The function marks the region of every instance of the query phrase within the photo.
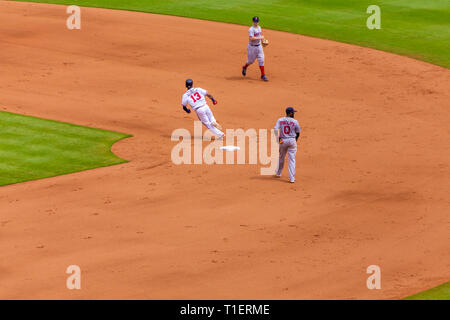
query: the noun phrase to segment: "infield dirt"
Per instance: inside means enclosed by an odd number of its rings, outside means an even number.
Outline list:
[[[0,191],[0,299],[58,298],[243,299],[358,299],[401,298],[450,280],[449,224],[450,198],[450,147],[449,70],[404,57],[354,46],[269,30],[263,31],[272,44],[265,50],[269,83],[260,82],[257,65],[250,66],[246,79],[239,74],[246,57],[247,27],[151,14],[82,8],[82,30],[67,30],[65,6],[0,1],[0,108],[8,111],[134,134],[113,147],[115,154],[131,161],[126,164],[4,187]],[[194,116],[183,113],[180,103],[186,77],[192,77],[200,87],[208,89],[220,103],[212,109],[224,128],[272,128],[287,105],[300,109],[296,116],[303,128],[297,156],[297,182],[293,185],[283,181],[260,175],[258,165],[174,165],[171,161],[171,132],[179,127],[193,131]],[[67,290],[65,268],[75,264],[82,268],[82,290]],[[370,265],[381,266],[382,290],[368,290],[366,268]]]

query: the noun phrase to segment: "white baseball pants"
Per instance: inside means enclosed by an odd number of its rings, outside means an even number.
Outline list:
[[[216,121],[211,110],[208,105],[203,105],[205,106],[200,107],[195,110],[199,120],[210,130],[218,137],[220,137],[224,136],[224,133],[218,129],[212,124],[216,122]]]

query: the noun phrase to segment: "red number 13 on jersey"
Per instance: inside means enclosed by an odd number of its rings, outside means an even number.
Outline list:
[[[194,92],[196,93],[190,96],[191,100],[192,99],[194,103],[200,100],[201,98],[200,94],[198,92]]]

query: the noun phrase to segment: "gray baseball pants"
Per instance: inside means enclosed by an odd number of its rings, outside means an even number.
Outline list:
[[[288,168],[290,181],[293,182],[295,181],[295,158],[297,150],[297,142],[295,138],[283,138],[283,143],[279,145],[279,161],[278,168],[276,172],[277,175],[280,176],[282,172],[284,165],[286,154],[288,154]]]

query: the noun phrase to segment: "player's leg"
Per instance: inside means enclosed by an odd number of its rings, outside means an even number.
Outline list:
[[[258,48],[257,57],[261,73],[261,79],[265,81],[268,81],[268,79],[265,73],[265,66],[264,68],[265,62],[265,57],[264,52],[262,48],[262,46],[260,46],[256,48]]]
[[[214,127],[209,118],[208,115],[207,110],[210,108],[207,106],[203,107],[202,107],[196,110],[197,115],[200,121],[219,138],[224,136],[224,133],[216,128],[217,127]]]
[[[205,106],[207,107],[206,113],[209,120],[212,124],[212,125],[220,130],[222,129],[221,125],[217,123],[217,122],[209,106]]]
[[[210,131],[212,131],[217,138],[221,138],[225,136],[225,135],[222,131],[217,128],[210,122],[204,124]]]
[[[284,167],[285,158],[287,150],[287,148],[285,144],[283,143],[279,145],[279,160],[278,167],[276,173],[277,176],[281,176],[282,171]]]
[[[290,139],[288,151],[288,166],[290,182],[292,183],[295,182],[295,158],[297,150],[297,145],[295,140],[294,139]]]
[[[247,67],[250,65],[255,61],[257,57],[257,53],[254,48],[257,48],[250,45],[248,45],[247,49],[247,53],[248,59],[244,66],[242,68],[242,75],[245,76],[246,76]]]

